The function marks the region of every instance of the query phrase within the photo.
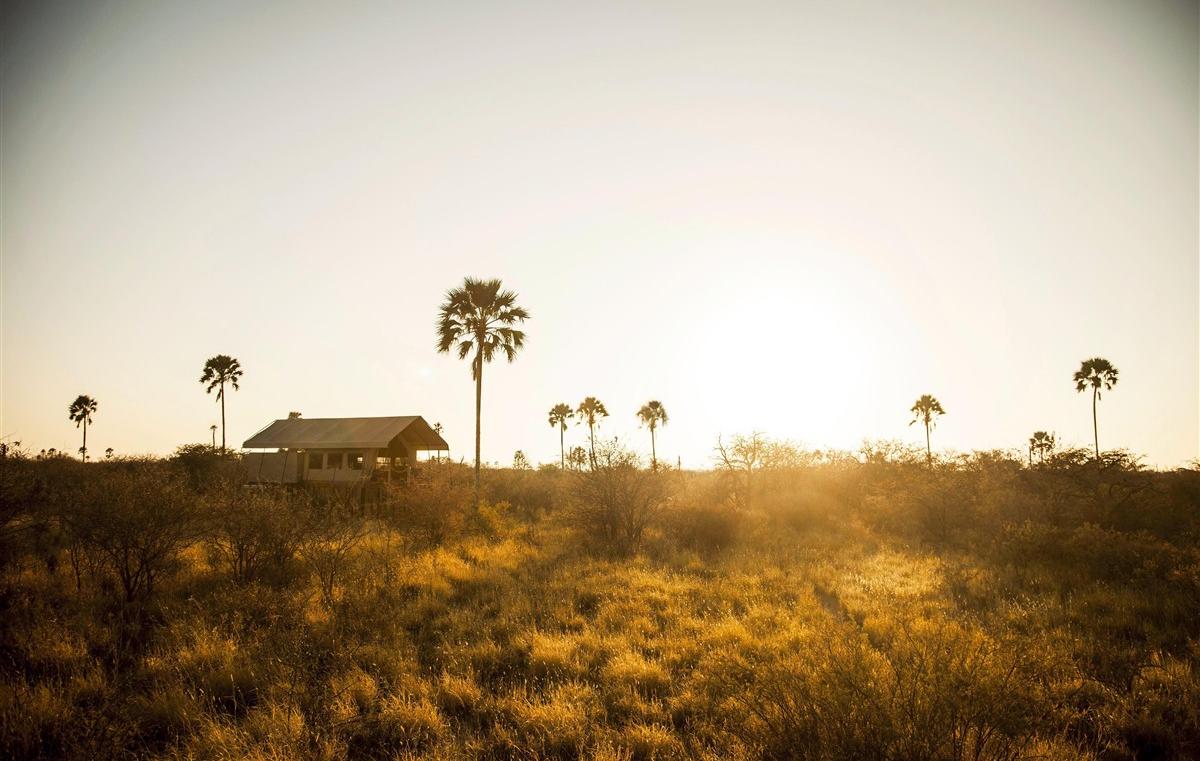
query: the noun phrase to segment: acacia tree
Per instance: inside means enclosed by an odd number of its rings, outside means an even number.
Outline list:
[[[68,411],[70,420],[76,423],[78,429],[82,425],[83,433],[83,440],[80,452],[82,460],[86,462],[87,456],[87,428],[92,422],[91,415],[97,411],[98,403],[88,395],[79,395],[69,407]]]
[[[1075,383],[1077,392],[1082,392],[1090,387],[1093,392],[1093,418],[1095,453],[1097,460],[1101,459],[1098,441],[1097,403],[1101,396],[1101,390],[1110,390],[1117,384],[1119,370],[1106,359],[1095,357],[1082,362],[1079,370],[1074,373],[1073,379]]]
[[[574,414],[571,408],[565,403],[558,403],[550,409],[548,418],[550,427],[559,427],[560,437],[560,468],[565,469],[565,450],[564,435],[567,428],[567,422]]]
[[[221,354],[210,358],[206,362],[199,383],[206,384],[206,393],[211,393],[214,389],[218,389],[217,398],[221,405],[221,413],[222,451],[226,450],[225,386],[227,382],[235,390],[239,389],[239,381],[243,374],[239,361],[235,358]]]
[[[589,430],[589,452],[590,462],[594,468],[596,460],[594,436],[594,429],[598,424],[599,419],[609,415],[603,403],[594,397],[588,396],[578,406],[576,413],[579,417],[579,423],[586,423]]]
[[[668,416],[665,408],[660,401],[651,400],[640,408],[637,415],[643,425],[649,429],[652,443],[652,469],[657,470],[656,445],[656,439],[655,435],[657,427],[668,423]]]
[[[932,459],[930,439],[930,430],[935,424],[936,417],[945,414],[944,409],[936,398],[928,394],[923,394],[914,404],[910,410],[915,415],[909,426],[918,422],[923,423],[926,432],[927,448],[927,464],[932,466]]]
[[[510,363],[524,344],[525,334],[513,326],[529,319],[528,311],[516,304],[517,295],[513,291],[503,290],[500,279],[484,280],[466,277],[461,287],[448,290],[440,310],[437,328],[438,335],[437,348],[440,353],[448,353],[455,348],[460,359],[465,359],[474,351],[470,372],[476,385],[475,404],[476,421],[474,478],[475,482],[475,504],[479,501],[482,379],[484,364],[491,362],[497,353],[502,353]]]

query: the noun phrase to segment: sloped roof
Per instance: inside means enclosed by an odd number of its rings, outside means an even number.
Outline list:
[[[447,450],[450,446],[419,416],[399,416],[393,417],[331,418],[293,418],[276,420],[244,442],[243,447],[249,449],[263,449],[286,448],[294,449],[323,448],[386,448],[397,437],[403,435],[402,440],[411,447],[423,450]]]

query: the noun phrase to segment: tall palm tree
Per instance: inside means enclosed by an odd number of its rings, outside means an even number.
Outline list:
[[[586,423],[589,430],[589,440],[590,460],[593,467],[595,466],[594,433],[595,428],[598,424],[599,419],[609,415],[603,403],[594,397],[588,396],[578,406],[576,413],[579,417],[579,423]]]
[[[550,408],[548,420],[551,427],[558,426],[560,433],[560,468],[565,469],[565,454],[564,435],[567,428],[567,422],[574,414],[570,406],[564,403],[559,403]]]
[[[1029,440],[1030,450],[1030,463],[1032,460],[1032,453],[1037,452],[1039,456],[1039,463],[1044,463],[1047,454],[1051,453],[1055,445],[1055,439],[1054,435],[1043,431],[1036,431]]]
[[[651,400],[640,408],[637,415],[643,425],[649,428],[652,442],[652,469],[657,470],[655,431],[657,427],[668,423],[668,416],[665,408],[660,401]]]
[[[914,404],[910,411],[915,415],[909,426],[920,421],[924,424],[927,442],[927,464],[931,466],[932,462],[930,439],[930,430],[934,426],[936,417],[946,413],[936,398],[928,394],[923,394]]]
[[[1101,459],[1098,441],[1097,402],[1101,397],[1101,390],[1110,390],[1117,384],[1119,370],[1106,359],[1095,357],[1082,362],[1079,370],[1074,373],[1073,379],[1076,385],[1077,392],[1082,392],[1090,387],[1093,391],[1093,419],[1095,451],[1097,460]]]
[[[87,456],[87,449],[86,442],[88,425],[92,423],[91,415],[97,411],[98,403],[88,395],[79,395],[69,407],[68,411],[70,420],[76,423],[78,429],[82,425],[83,433],[83,442],[80,451],[82,460],[86,462]]]
[[[482,379],[484,364],[492,361],[497,352],[503,353],[509,362],[513,361],[517,353],[524,345],[525,333],[512,327],[529,319],[529,312],[516,304],[517,294],[503,289],[500,279],[483,280],[467,277],[460,287],[449,290],[441,307],[437,327],[438,338],[437,345],[439,353],[447,353],[456,348],[459,359],[464,359],[474,351],[470,372],[476,385],[475,403],[476,421],[475,450],[475,503],[479,501]]]
[[[226,450],[225,384],[230,384],[234,390],[239,389],[239,379],[244,375],[238,360],[227,355],[220,354],[210,358],[205,363],[200,383],[207,384],[206,393],[211,393],[214,389],[218,389],[217,398],[221,405],[222,451]]]
[[[217,424],[210,425],[210,430],[212,441],[212,448],[215,452],[216,448],[215,439],[217,428]]]

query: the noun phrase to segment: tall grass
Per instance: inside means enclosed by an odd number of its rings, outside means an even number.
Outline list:
[[[924,454],[877,442],[858,453],[804,452],[784,443],[746,439],[728,444],[730,466],[705,472],[649,471],[618,450],[585,472],[488,470],[479,507],[474,507],[468,468],[432,463],[374,508],[282,490],[251,489],[230,480],[230,463],[197,449],[167,461],[81,463],[31,460],[10,451],[0,464],[0,604],[0,756],[16,758],[186,758],[935,759],[1188,759],[1200,751],[1200,471],[1148,472],[1123,453],[1107,455],[1101,467],[1072,452],[1033,468],[1001,453],[979,453],[924,465]]]

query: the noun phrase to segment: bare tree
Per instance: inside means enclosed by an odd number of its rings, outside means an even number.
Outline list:
[[[753,432],[748,436],[736,434],[728,444],[718,435],[716,450],[717,462],[731,479],[731,494],[735,507],[742,509],[750,505],[755,473],[764,465],[770,444],[760,432]]]

